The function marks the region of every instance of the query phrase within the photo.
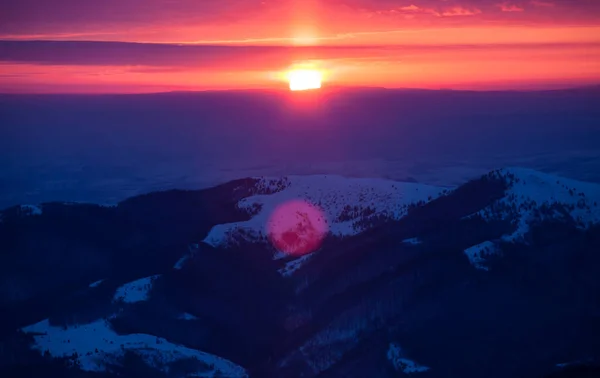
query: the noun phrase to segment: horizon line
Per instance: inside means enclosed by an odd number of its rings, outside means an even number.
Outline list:
[[[449,48],[454,47],[458,48],[473,47],[479,48],[484,47],[521,47],[525,48],[530,47],[564,47],[587,46],[600,46],[600,41],[588,42],[528,42],[496,43],[459,43],[451,44],[429,43],[389,43],[379,44],[375,43],[365,44],[303,44],[299,45],[291,44],[279,44],[219,43],[217,41],[209,43],[201,42],[168,42],[134,41],[94,40],[52,39],[53,40],[43,39],[4,39],[0,38],[0,44],[12,44],[16,45],[23,44],[74,44],[119,45],[153,46],[191,48],[195,47],[214,48],[246,48],[269,49],[313,49],[317,48],[332,49],[360,49],[383,48]]]
[[[324,86],[318,90],[302,91],[292,92],[286,87],[277,88],[275,87],[235,88],[225,89],[203,89],[151,91],[145,92],[141,91],[123,92],[4,92],[0,91],[0,96],[74,96],[124,96],[147,95],[176,94],[205,94],[219,92],[272,92],[300,96],[304,94],[311,93],[316,94],[325,92],[329,89],[346,90],[374,90],[397,91],[447,92],[461,92],[494,93],[506,92],[515,93],[554,92],[560,91],[583,90],[600,90],[600,82],[587,85],[568,86],[543,89],[528,89],[524,88],[504,89],[471,89],[439,88],[405,87],[363,86],[340,85]]]

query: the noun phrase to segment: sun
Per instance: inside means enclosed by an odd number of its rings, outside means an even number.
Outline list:
[[[321,88],[322,76],[321,72],[316,70],[308,69],[295,69],[288,72],[289,87],[291,91],[299,91],[306,90],[317,89]]]

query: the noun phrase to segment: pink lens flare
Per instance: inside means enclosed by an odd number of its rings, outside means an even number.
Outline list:
[[[267,223],[267,230],[269,239],[276,249],[287,254],[295,256],[301,256],[316,251],[321,245],[328,231],[328,227],[327,220],[323,211],[315,205],[303,200],[291,200],[280,205],[273,211]]]

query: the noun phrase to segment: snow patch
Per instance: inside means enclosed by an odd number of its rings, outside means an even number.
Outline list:
[[[369,323],[368,319],[357,324],[354,320],[349,320],[352,324],[345,322],[350,319],[346,319],[336,325],[331,324],[313,335],[301,345],[298,349],[293,351],[279,362],[279,367],[291,366],[298,361],[308,364],[315,375],[329,368],[342,358],[350,350],[355,347],[360,339],[359,335]],[[292,330],[307,323],[312,317],[312,312],[308,311],[303,313],[293,312],[293,316],[286,320],[286,329]]]
[[[413,361],[405,357],[403,352],[400,346],[394,343],[391,343],[388,348],[387,357],[391,362],[394,367],[397,371],[401,371],[407,374],[417,373],[424,372],[430,370],[430,368],[425,366],[420,365]]]
[[[314,256],[314,253],[310,253],[303,256],[299,258],[293,260],[286,263],[284,267],[278,270],[278,271],[282,276],[287,277],[291,276],[291,275],[299,269],[309,260]]]
[[[424,203],[438,197],[446,192],[447,188],[415,183],[399,182],[382,179],[348,178],[331,175],[315,175],[311,176],[290,176],[282,178],[259,178],[256,187],[259,194],[245,198],[238,202],[238,207],[253,216],[247,221],[216,225],[211,230],[203,242],[215,246],[223,246],[234,242],[238,238],[253,242],[267,240],[267,223],[269,218],[280,205],[296,200],[304,200],[324,211],[330,234],[341,237],[358,234],[382,219],[398,219],[405,215],[411,204]]]
[[[196,320],[199,319],[195,316],[191,314],[187,313],[183,313],[177,317],[177,319],[182,320]]]
[[[283,259],[288,257],[289,255],[285,253],[280,251],[276,251],[274,255],[273,256],[273,260],[278,260]]]
[[[422,244],[422,242],[419,238],[415,237],[414,238],[404,239],[402,242],[405,244],[417,245]]]
[[[594,360],[591,358],[586,358],[588,359],[583,359],[570,362],[560,363],[556,364],[555,366],[559,368],[566,368],[570,366],[582,365],[588,363],[590,363]]]
[[[173,269],[179,270],[182,269],[186,262],[186,261],[190,259],[190,256],[186,254],[177,261],[173,267]]]
[[[128,283],[118,288],[114,294],[113,301],[118,302],[118,301],[126,303],[133,303],[147,300],[150,291],[152,287],[153,283],[160,275],[156,275],[147,277],[134,281]]]
[[[42,215],[43,212],[41,207],[37,205],[22,205],[20,206],[21,214],[26,215]]]
[[[104,279],[102,279],[97,281],[96,281],[90,284],[89,285],[90,288],[98,287],[103,281],[104,283]]]
[[[54,357],[72,357],[74,361],[82,370],[100,372],[105,371],[108,365],[118,362],[118,358],[123,356],[126,351],[132,351],[139,355],[148,364],[158,369],[168,372],[168,364],[182,359],[194,359],[202,363],[202,369],[193,375],[197,377],[213,378],[218,371],[228,377],[247,377],[245,370],[239,366],[225,359],[213,355],[172,343],[163,338],[145,334],[119,335],[111,329],[108,322],[104,320],[99,320],[93,323],[65,328],[52,326],[47,319],[36,324],[23,328],[24,333],[34,333],[35,344],[31,347],[42,352],[47,352]]]
[[[198,252],[199,248],[199,244],[195,243],[188,246],[188,253],[187,253],[178,260],[172,268],[178,270],[182,269],[186,262],[190,259]]]
[[[67,202],[62,202],[63,205],[68,206],[86,205],[90,205],[90,203],[89,202],[81,201],[69,201]],[[118,207],[118,203],[95,203],[92,205],[96,206],[108,208],[114,208]]]
[[[494,242],[486,241],[479,244],[470,247],[464,250],[465,255],[467,256],[470,262],[475,268],[483,270],[490,270],[484,265],[485,261],[485,257],[497,253],[497,248]]]
[[[299,349],[300,353],[304,356],[305,360],[311,367],[315,373],[326,370],[342,358],[345,353],[354,346],[357,342],[360,329],[344,328],[328,327],[318,333],[302,345]],[[285,365],[290,361],[284,361]]]

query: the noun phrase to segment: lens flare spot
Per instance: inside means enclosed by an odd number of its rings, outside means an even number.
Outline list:
[[[269,239],[276,249],[287,254],[295,256],[301,256],[315,251],[321,246],[322,242],[328,231],[327,221],[323,211],[314,205],[302,200],[293,200],[282,204],[275,209],[271,215],[267,223],[267,230]]]

